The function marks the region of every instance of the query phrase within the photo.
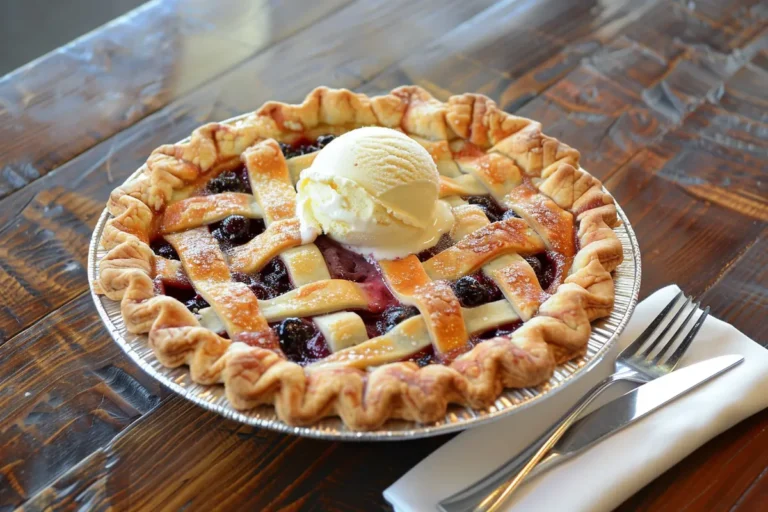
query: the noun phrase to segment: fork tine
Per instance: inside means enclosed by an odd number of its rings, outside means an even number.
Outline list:
[[[657,316],[653,321],[636,339],[621,352],[620,357],[629,357],[635,354],[649,338],[667,315],[683,294],[682,289],[672,300]]]
[[[692,299],[686,296],[686,300],[683,304],[677,311],[669,322],[659,334],[655,338],[652,342],[638,357],[648,360],[651,354],[662,341],[683,312],[690,304]]]
[[[650,364],[658,365],[664,356],[675,343],[689,323],[694,315],[698,310],[700,303],[698,301],[694,303],[692,308],[685,318],[674,333],[656,355]]]
[[[676,368],[681,358],[687,350],[700,329],[709,313],[710,308],[706,307],[688,334],[672,355],[667,360],[664,364],[669,367],[670,371]]]

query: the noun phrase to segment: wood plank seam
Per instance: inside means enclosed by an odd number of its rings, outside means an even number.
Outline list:
[[[766,466],[753,480],[750,484],[739,497],[729,510],[731,512],[737,510],[745,501],[748,495],[768,473],[768,466]]]
[[[717,279],[708,286],[705,289],[700,295],[703,295],[712,288],[723,280],[734,267],[745,258],[750,249],[763,237],[768,237],[768,228],[752,240],[745,246],[721,269],[719,271]]]

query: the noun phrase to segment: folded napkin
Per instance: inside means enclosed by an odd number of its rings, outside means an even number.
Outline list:
[[[710,439],[768,406],[768,351],[728,324],[709,316],[681,363],[681,367],[719,355],[740,354],[745,358],[743,363],[654,412],[568,461],[524,483],[507,503],[506,510],[547,510],[592,511],[611,510]],[[471,484],[521,451],[556,420],[592,386],[613,371],[613,363],[619,351],[634,340],[680,289],[676,286],[669,286],[658,291],[639,304],[619,342],[598,365],[558,393],[511,417],[463,432],[422,461],[385,491],[384,496],[399,512],[435,510],[436,503]]]

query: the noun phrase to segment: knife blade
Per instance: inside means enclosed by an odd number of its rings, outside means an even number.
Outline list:
[[[582,451],[603,439],[619,431],[664,405],[743,362],[744,357],[733,354],[713,358],[682,368],[642,385],[604,405],[576,422],[551,450],[549,455],[537,465],[529,476],[545,471]]]

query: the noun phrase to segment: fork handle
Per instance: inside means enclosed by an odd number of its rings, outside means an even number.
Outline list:
[[[587,407],[606,389],[616,382],[623,379],[615,373],[597,384],[586,394],[562,417],[532,444],[516,457],[474,484],[462,491],[442,501],[438,505],[439,510],[446,512],[489,512],[498,511],[503,503],[531,471],[547,454]]]

